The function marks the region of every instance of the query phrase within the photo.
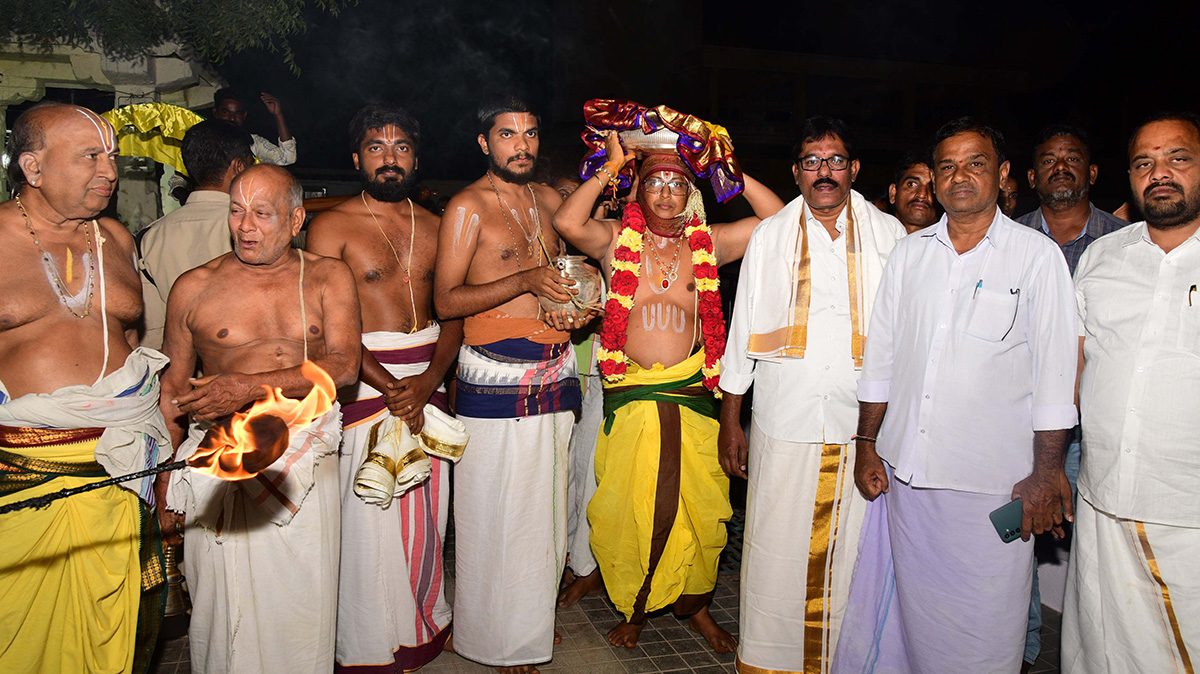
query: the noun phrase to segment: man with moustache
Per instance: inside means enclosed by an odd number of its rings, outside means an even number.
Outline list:
[[[805,121],[793,151],[793,175],[802,195],[756,228],[744,258],[721,376],[720,461],[727,474],[748,478],[746,533],[742,559],[741,632],[738,661],[740,672],[827,672],[839,632],[866,502],[847,479],[855,467],[851,443],[856,409],[854,394],[876,292],[889,254],[905,232],[900,222],[876,208],[851,188],[860,167],[848,125],[834,117],[816,116]],[[740,422],[743,397],[752,384],[756,388],[749,447]]]
[[[251,134],[253,154],[260,162],[283,166],[294,164],[297,158],[297,143],[290,133],[283,115],[281,103],[274,95],[264,92],[260,96],[263,104],[274,119],[278,133],[278,146],[256,134]],[[233,124],[242,129],[247,115],[246,100],[239,92],[231,88],[224,88],[217,91],[214,96],[213,117]]]
[[[928,163],[927,153],[910,152],[903,157],[898,165],[893,182],[889,187],[888,200],[892,207],[892,213],[900,222],[908,234],[932,225],[938,218],[933,192],[933,175]]]
[[[478,144],[490,163],[486,175],[460,191],[448,204],[440,225],[434,288],[437,313],[442,320],[464,318],[464,337],[457,370],[456,411],[471,436],[470,446],[455,469],[456,588],[454,609],[456,653],[506,673],[529,673],[552,656],[556,594],[566,557],[566,497],[568,449],[572,425],[581,401],[574,351],[567,332],[547,325],[538,297],[566,303],[572,281],[562,277],[550,261],[563,250],[550,220],[563,199],[552,187],[532,182],[539,144],[539,118],[525,102],[508,96],[480,107]],[[565,319],[576,326],[578,316]]]
[[[854,474],[856,485],[870,501],[833,671],[843,673],[1018,672],[1022,658],[1033,569],[1032,534],[1053,530],[1061,536],[1061,521],[1072,517],[1071,491],[1062,467],[1069,431],[1077,422],[1073,388],[1077,357],[1071,277],[1061,254],[1049,239],[1008,219],[997,209],[997,194],[1009,171],[998,132],[972,118],[959,118],[937,131],[934,164],[936,194],[946,212],[937,225],[902,240],[893,251],[880,286],[858,390],[860,405]],[[1022,503],[1021,540],[1004,543],[988,515],[1019,497]]]
[[[1129,223],[1095,207],[1088,199],[1090,188],[1097,178],[1098,166],[1092,162],[1086,134],[1074,126],[1060,124],[1047,127],[1040,133],[1033,154],[1033,167],[1028,172],[1029,185],[1038,195],[1041,205],[1039,209],[1015,219],[1019,223],[1041,231],[1058,243],[1073,275],[1083,251],[1093,242]],[[1041,644],[1041,601],[1038,579],[1035,573],[1030,609],[1025,663],[1036,662]],[[1074,492],[1079,471],[1081,430],[1076,426],[1066,452],[1065,471]]]
[[[439,219],[409,198],[416,179],[420,133],[418,121],[402,108],[392,103],[372,103],[356,113],[349,128],[353,162],[364,180],[364,191],[319,216],[310,224],[306,245],[309,252],[345,260],[354,275],[362,312],[362,363],[357,390],[342,405],[343,437],[340,459],[342,490],[342,526],[337,661],[340,668],[355,671],[397,667],[404,671],[416,670],[438,656],[449,636],[450,608],[443,593],[442,546],[448,514],[450,465],[434,456],[430,478],[395,500],[386,510],[363,501],[353,491],[355,476],[366,455],[371,427],[388,413],[406,420],[414,432],[420,431],[427,402],[449,412],[442,382],[461,344],[461,320],[438,325],[433,314],[433,281]]]
[[[143,311],[132,237],[119,222],[98,216],[108,206],[117,182],[117,140],[111,125],[91,111],[77,106],[53,103],[34,106],[17,117],[7,149],[10,185],[17,186],[15,198],[0,205],[0,443],[0,506],[152,467],[170,455],[169,440],[158,406],[158,374],[167,360],[155,351],[136,348],[136,325]],[[80,494],[44,506],[0,514],[0,671],[45,674],[86,671],[145,671],[154,650],[166,587],[151,477]]]
[[[235,250],[182,275],[169,296],[164,351],[172,362],[164,377],[161,404],[180,460],[192,456],[210,425],[264,397],[264,386],[294,400],[307,396],[315,384],[303,372],[303,366],[317,366],[339,387],[356,381],[361,351],[358,301],[351,272],[343,262],[292,249],[289,244],[304,222],[301,186],[286,170],[266,163],[246,169],[232,183],[229,223]],[[274,672],[328,674],[334,667],[340,527],[336,457],[341,432],[339,408],[334,400],[332,408],[306,425],[290,428],[287,451],[255,477],[239,481],[225,481],[191,468],[171,473],[167,505],[176,519],[186,516],[187,560],[185,569],[193,604],[189,630],[192,670],[209,673]],[[204,377],[191,378],[199,364]]]
[[[1191,672],[1200,648],[1200,589],[1196,582],[1196,560],[1200,553],[1200,496],[1194,486],[1200,472],[1196,451],[1200,436],[1194,413],[1200,403],[1200,194],[1200,118],[1191,112],[1155,115],[1136,129],[1129,143],[1131,195],[1146,220],[1100,238],[1082,254],[1076,274],[1083,365],[1079,387],[1084,449],[1072,554],[1063,618],[1062,669],[1069,674]]]

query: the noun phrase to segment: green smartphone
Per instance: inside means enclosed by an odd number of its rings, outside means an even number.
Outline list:
[[[990,513],[989,517],[995,529],[1004,543],[1009,543],[1021,537],[1023,508],[1022,500],[1018,498],[998,508]]]

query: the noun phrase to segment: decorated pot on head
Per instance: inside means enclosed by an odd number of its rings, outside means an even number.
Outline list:
[[[555,302],[547,298],[539,296],[539,301],[543,309],[548,312],[555,312],[565,309],[582,313],[592,309],[599,309],[603,306],[602,293],[602,281],[598,270],[586,263],[587,257],[579,255],[565,255],[552,258],[551,263],[563,276],[575,280],[576,284],[568,288],[579,291],[568,302],[562,303]]]
[[[470,437],[464,424],[432,405],[427,404],[424,409],[424,425],[418,436],[418,440],[427,454],[457,463],[461,458]]]

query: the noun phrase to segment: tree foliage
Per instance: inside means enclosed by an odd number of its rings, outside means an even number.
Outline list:
[[[307,31],[306,9],[335,14],[353,0],[166,0],[0,0],[0,33],[21,44],[40,47],[62,44],[80,47],[97,46],[113,56],[129,58],[140,56],[166,41],[173,40],[190,47],[198,58],[219,63],[232,54],[254,48],[266,49],[281,54],[285,62],[295,71],[296,67],[289,40]]]

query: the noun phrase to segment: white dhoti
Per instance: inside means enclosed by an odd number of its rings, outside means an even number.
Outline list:
[[[822,674],[829,671],[846,604],[867,502],[855,487],[853,476],[855,454],[852,446],[788,442],[765,435],[754,423],[749,444],[747,511],[741,572],[740,635],[737,667],[744,674],[799,672]]]
[[[582,402],[582,411],[572,431],[569,449],[569,469],[567,503],[567,514],[568,564],[576,576],[587,576],[597,569],[597,563],[590,547],[590,528],[587,518],[587,506],[597,489],[595,458],[598,434],[603,417],[603,390],[602,379],[597,370],[593,367],[597,374],[588,375]]]
[[[490,666],[513,666],[547,662],[552,656],[556,597],[566,558],[566,502],[569,444],[579,398],[574,354],[569,345],[538,345],[518,338],[479,347],[463,346],[459,358],[458,415],[472,438],[456,469],[454,510],[456,558],[454,613],[455,623],[454,650],[464,657]],[[515,418],[519,410],[529,410],[529,415]]]
[[[1073,544],[1063,617],[1061,670],[1067,674],[1192,674],[1200,663],[1200,575],[1197,571],[1197,561],[1200,557],[1200,529],[1123,520],[1096,509],[1081,494],[1076,507]]]
[[[292,429],[291,443],[283,455],[255,478],[238,482],[223,481],[189,468],[173,474],[167,506],[186,515],[186,559],[184,569],[193,603],[189,632],[192,671],[201,674],[243,673],[328,674],[334,667],[334,653],[340,529],[337,463],[334,456],[340,440],[340,411],[336,406],[303,429]],[[194,454],[204,432],[194,427],[176,456],[182,460]]]
[[[575,413],[568,411],[515,419],[479,419],[459,416],[472,438],[456,469],[454,510],[456,545],[455,605],[455,651],[464,657],[490,666],[512,666],[545,662],[551,660],[557,588],[566,560],[566,490],[568,446]]]
[[[349,671],[409,671],[425,665],[439,655],[449,634],[451,611],[444,594],[443,545],[448,515],[450,463],[434,456],[430,478],[392,501],[386,510],[363,501],[353,491],[355,476],[364,459],[370,428],[388,413],[379,392],[360,380],[352,402],[343,408],[344,431],[339,459],[342,491],[342,536],[337,635],[337,664]],[[413,334],[384,332],[365,333],[361,340],[388,372],[399,379],[425,372],[441,329],[435,325]],[[432,404],[445,409],[444,392],[439,389]]]
[[[1032,540],[1003,543],[987,515],[1011,500],[1008,496],[911,487],[895,479],[889,467],[890,491],[868,504],[861,535],[862,540],[832,669],[835,674],[939,674],[943,673],[1018,674],[1022,662],[1034,563]]]

